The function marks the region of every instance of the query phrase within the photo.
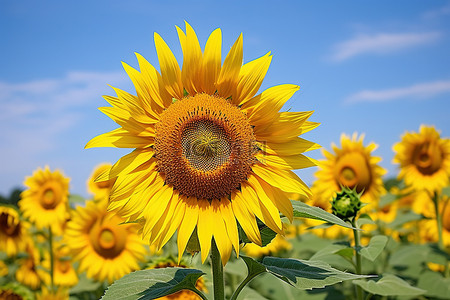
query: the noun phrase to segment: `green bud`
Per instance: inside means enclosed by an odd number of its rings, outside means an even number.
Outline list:
[[[351,219],[355,217],[359,211],[363,207],[363,203],[359,200],[363,192],[358,194],[355,189],[351,189],[347,187],[342,187],[341,191],[337,193],[336,197],[332,200],[332,213],[342,219],[346,221]]]

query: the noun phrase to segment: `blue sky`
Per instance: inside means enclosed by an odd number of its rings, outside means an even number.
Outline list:
[[[86,195],[86,181],[95,165],[102,162],[114,162],[129,150],[102,148],[83,150],[88,139],[118,127],[96,108],[107,105],[101,96],[105,94],[114,95],[109,84],[134,93],[134,89],[122,68],[121,61],[138,66],[133,52],[139,52],[158,68],[152,32],[159,32],[181,62],[182,57],[175,26],[184,27],[184,19],[193,26],[203,47],[209,34],[217,27],[222,28],[224,54],[242,31],[244,36],[244,62],[249,61],[271,51],[274,57],[261,89],[284,83],[298,83],[302,88],[284,107],[296,111],[316,111],[310,119],[323,125],[303,136],[329,149],[332,142],[338,143],[341,133],[365,132],[365,143],[372,141],[380,145],[374,154],[383,157],[381,165],[388,170],[388,177],[397,175],[397,166],[392,165],[392,146],[405,131],[418,131],[420,124],[436,125],[444,137],[450,137],[450,1],[278,1],[230,1],[140,1],[0,1],[0,167],[0,194],[8,194],[13,187],[21,185],[25,176],[31,175],[34,169],[48,165],[53,169],[58,168],[71,178],[71,192]],[[312,183],[314,168],[298,172],[307,183]],[[311,151],[310,156],[319,159],[323,156],[320,151]]]

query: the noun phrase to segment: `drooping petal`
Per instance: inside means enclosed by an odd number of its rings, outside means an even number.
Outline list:
[[[254,243],[261,246],[262,242],[260,233],[259,229],[257,225],[255,216],[252,212],[248,210],[244,201],[245,201],[239,192],[232,192],[231,199],[231,204],[236,218],[242,228],[249,239]]]

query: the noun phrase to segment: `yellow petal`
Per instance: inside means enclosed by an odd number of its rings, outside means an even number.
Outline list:
[[[232,209],[231,202],[227,199],[225,198],[220,201],[220,211],[225,224],[229,239],[230,239],[233,246],[237,254],[238,257],[239,255],[239,237],[236,220]]]
[[[96,147],[105,147],[128,148],[143,148],[148,147],[154,144],[154,139],[149,137],[142,137],[134,135],[128,131],[121,128],[119,128],[112,131],[105,133],[93,138],[86,144],[85,149]]]
[[[161,236],[161,240],[159,243],[160,247],[163,247],[169,240],[172,237],[176,230],[180,225],[185,213],[186,207],[185,200],[181,200],[184,198],[186,199],[186,197],[182,195],[178,195],[177,204],[177,205],[174,212],[167,229],[164,232]]]
[[[150,199],[145,208],[144,217],[146,221],[143,229],[144,235],[145,235],[152,230],[154,226],[163,214],[168,204],[172,197],[174,191],[172,187],[167,185],[165,185],[157,191]]]
[[[259,152],[254,156],[262,163],[274,167],[287,170],[300,169],[310,167],[317,166],[317,161],[314,159],[305,156],[301,154],[294,155],[288,156],[280,156],[276,155],[266,154]]]
[[[142,137],[155,137],[155,129],[153,125],[145,124],[140,123],[130,116],[128,112],[115,107],[100,107],[99,110],[109,117],[119,125],[125,130],[133,133]]]
[[[181,72],[178,64],[175,57],[170,49],[162,38],[159,34],[155,33],[154,35],[155,45],[157,53],[161,71],[162,79],[167,91],[176,99],[182,99],[183,95],[183,87],[181,79]]]
[[[188,242],[198,222],[199,210],[197,204],[197,198],[188,198],[186,202],[186,206],[184,215],[180,224],[178,228],[177,240],[178,250],[178,261],[180,262]]]
[[[242,35],[241,33],[237,40],[234,44],[226,57],[218,78],[216,83],[216,87],[218,92],[221,97],[226,98],[236,93],[236,89],[239,78],[239,73],[242,65],[243,59],[243,48]]]
[[[141,101],[135,96],[127,92],[117,88],[111,86],[116,93],[122,105],[123,106],[118,106],[110,102],[114,106],[128,110],[133,117],[138,121],[145,124],[149,124],[156,123],[159,119],[159,115],[158,111],[153,110],[151,106],[147,105],[143,105],[142,101]]]
[[[231,199],[231,203],[234,215],[235,215],[237,220],[249,239],[254,243],[261,246],[262,242],[259,229],[257,225],[256,220],[254,213],[248,210],[244,200],[240,192],[232,192]]]
[[[199,242],[201,249],[201,257],[203,263],[209,255],[212,239],[214,227],[214,221],[213,214],[211,206],[207,200],[198,200],[198,205],[199,209],[197,230]]]
[[[294,155],[312,150],[315,150],[321,148],[321,146],[315,143],[311,142],[299,137],[295,137],[293,138],[281,143],[272,143],[268,142],[258,143],[258,147],[265,152],[269,154],[273,154],[283,156],[287,156]]]
[[[286,216],[292,223],[293,217],[293,208],[288,196],[288,195],[279,189],[270,185],[259,177],[255,176],[264,192],[273,203],[284,216]]]
[[[260,87],[271,63],[272,57],[269,52],[265,55],[259,58],[247,63],[243,65],[240,71],[239,77],[239,81],[237,87],[236,97],[232,98],[232,102],[239,106],[243,104],[256,94]]]
[[[152,158],[154,154],[153,148],[148,148],[144,149],[137,149],[119,159],[111,168],[109,174],[109,179],[119,176],[121,174],[127,174],[134,170],[138,167]]]
[[[213,222],[213,235],[218,249],[221,257],[222,263],[225,266],[231,255],[232,245],[227,233],[227,232],[223,217],[220,210],[220,201],[216,199],[211,201],[210,210]]]
[[[183,55],[183,63],[181,75],[184,88],[185,88],[190,95],[194,95],[198,92],[202,92],[201,86],[201,82],[202,54],[199,42],[195,32],[191,26],[186,22],[186,33],[185,36],[181,29],[177,28],[178,33],[182,47]]]
[[[203,58],[203,91],[208,94],[213,94],[216,90],[215,83],[218,78],[220,72],[221,66],[221,55],[222,39],[222,35],[220,27],[212,32],[206,43]]]

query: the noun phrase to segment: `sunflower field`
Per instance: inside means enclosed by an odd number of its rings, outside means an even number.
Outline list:
[[[90,140],[85,147],[128,148],[132,151],[113,163],[102,163],[93,167],[91,177],[86,179],[89,198],[69,193],[70,175],[49,166],[39,166],[23,179],[24,188],[0,199],[0,300],[91,299],[242,299],[450,299],[450,139],[442,136],[435,126],[418,124],[416,128],[409,128],[392,147],[398,172],[395,177],[386,177],[376,152],[377,144],[366,140],[363,133],[341,134],[330,147],[300,137],[320,125],[310,119],[312,112],[284,111],[282,107],[299,89],[298,85],[282,84],[259,91],[272,60],[271,52],[243,65],[243,38],[241,34],[227,53],[222,54],[222,31],[215,29],[202,47],[193,28],[187,22],[185,30],[176,27],[184,59],[180,65],[162,37],[155,32],[154,39],[160,71],[140,54],[136,54],[139,69],[123,64],[136,90],[135,94],[113,87],[114,96],[103,96],[110,105],[99,109],[119,126]],[[314,182],[308,187],[294,171],[317,166]],[[322,151],[322,160],[307,157],[308,151]]]

